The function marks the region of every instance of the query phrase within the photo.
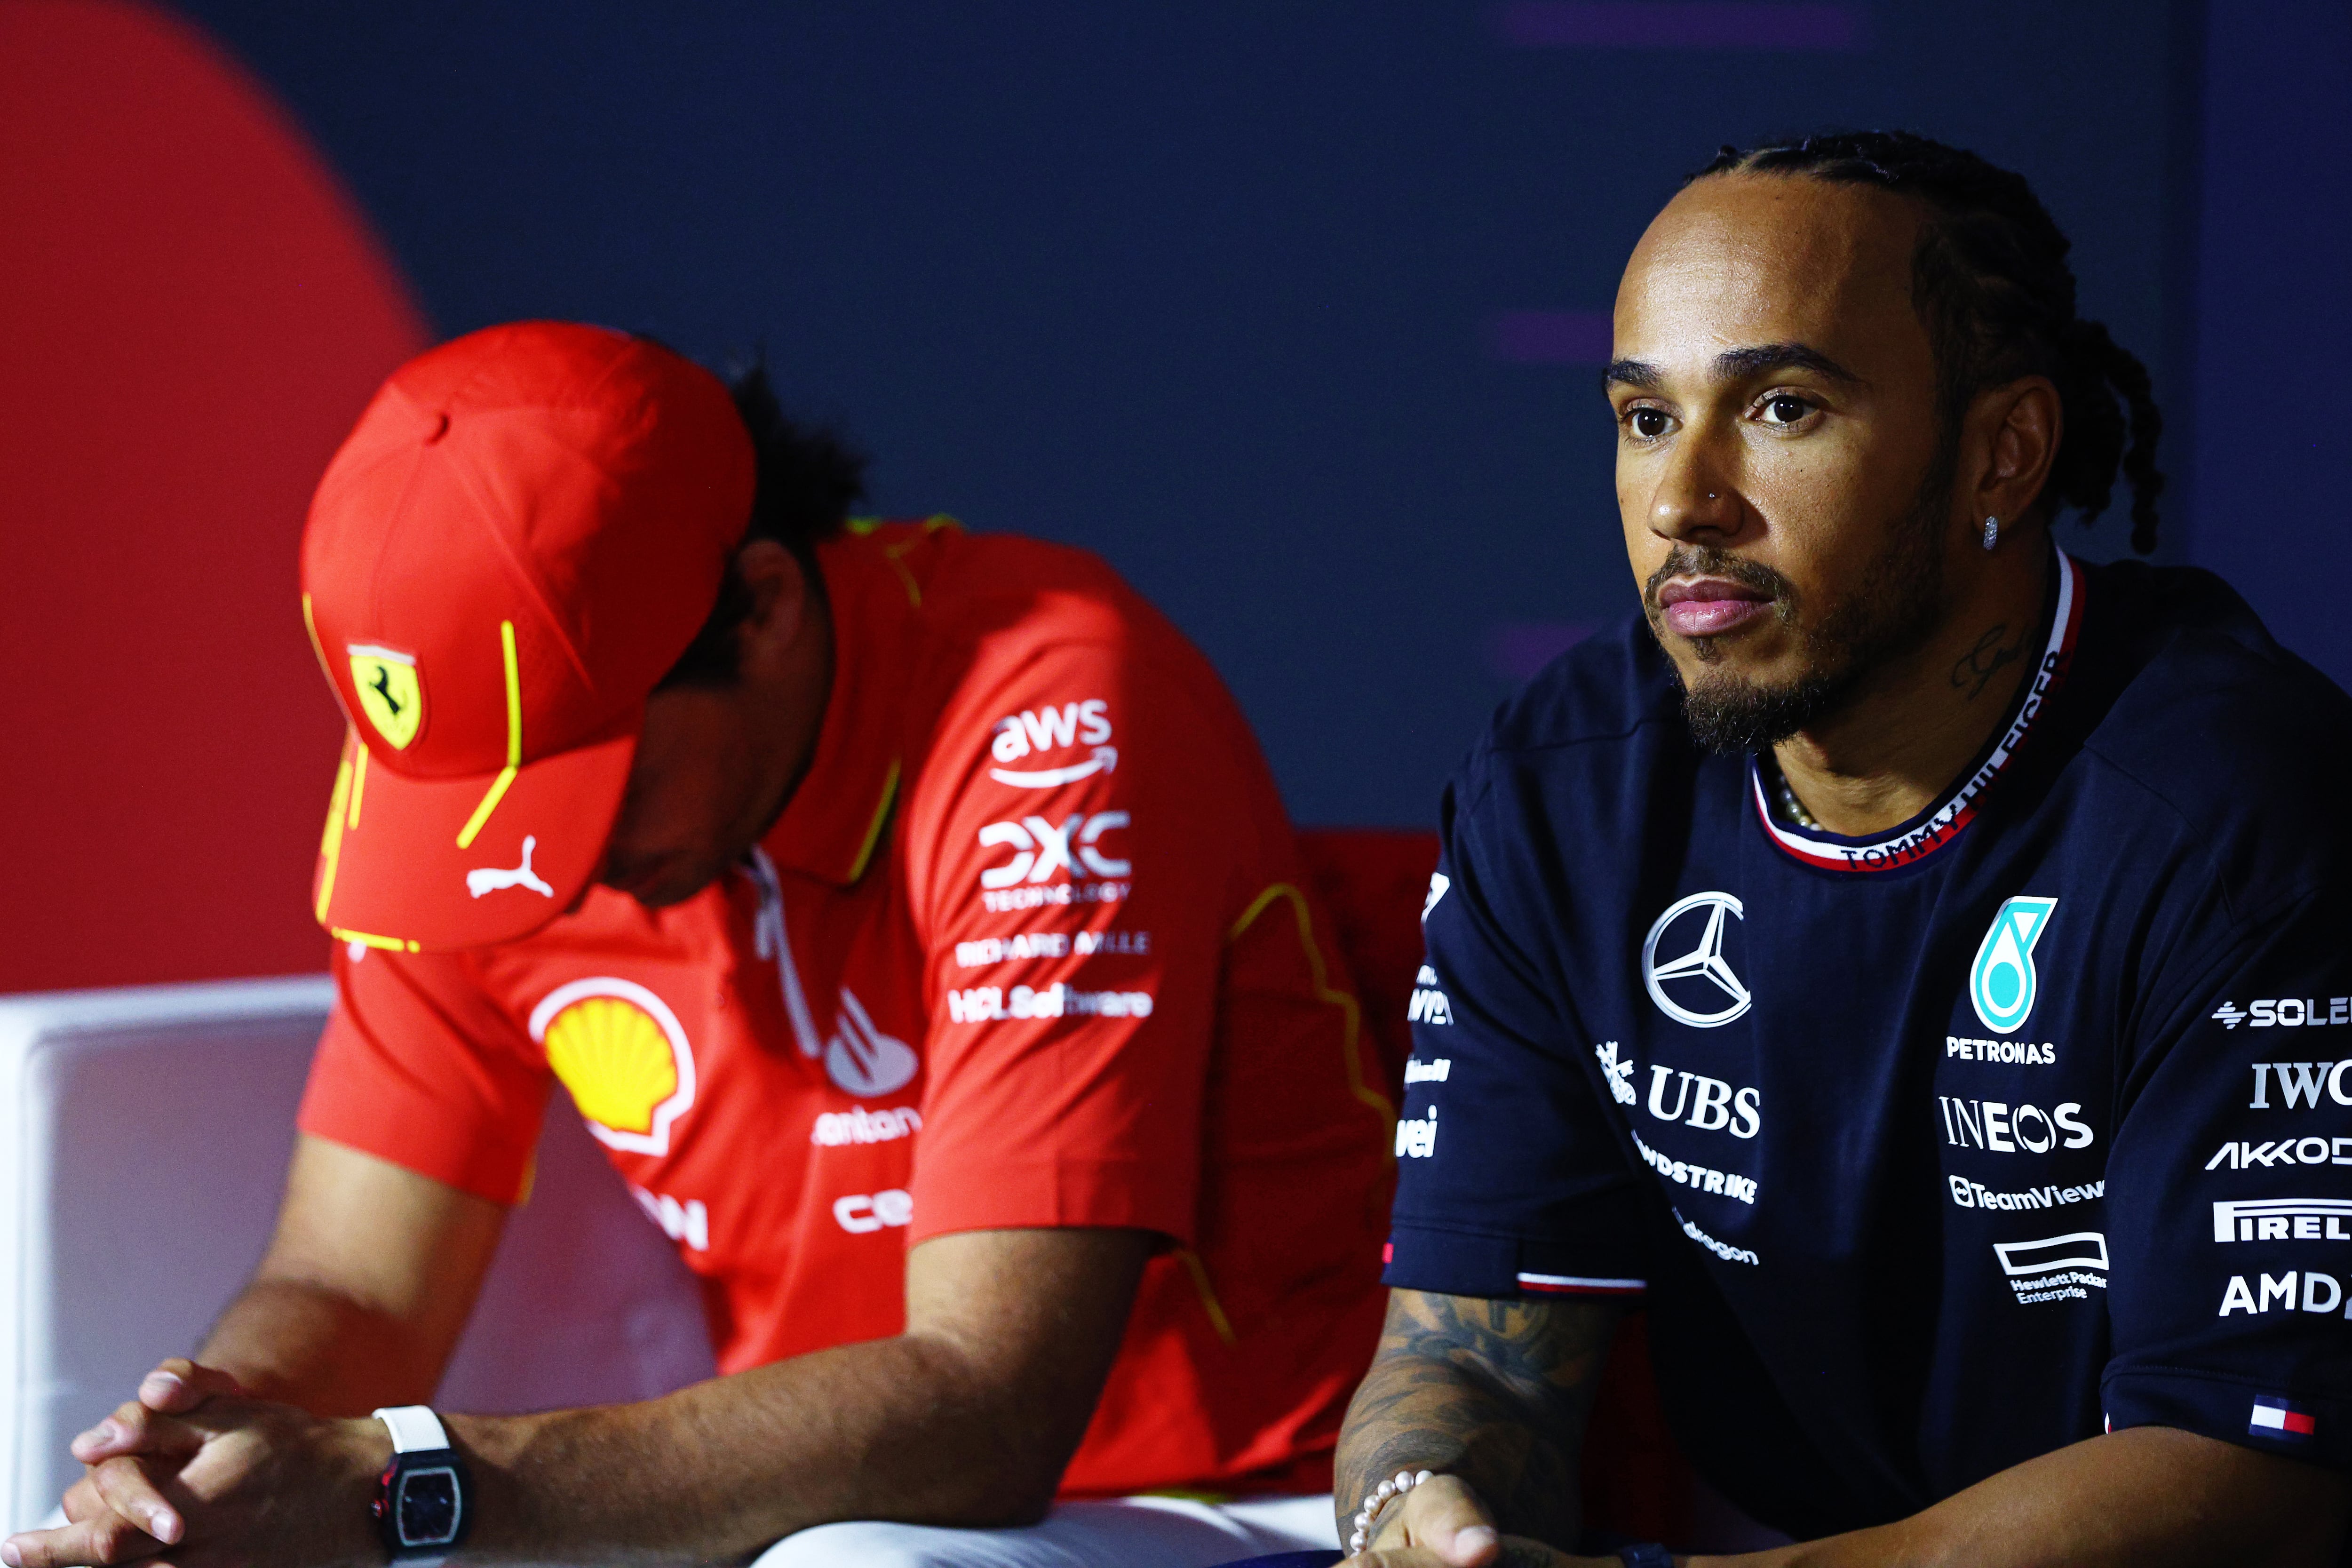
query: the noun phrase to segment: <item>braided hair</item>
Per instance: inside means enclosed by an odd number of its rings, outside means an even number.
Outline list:
[[[1912,132],[1870,131],[1831,133],[1747,149],[1727,145],[1685,183],[1728,173],[1801,174],[1832,183],[1874,185],[1919,201],[1929,212],[1914,259],[1914,303],[1929,331],[1937,367],[1939,402],[1948,419],[1957,421],[1978,392],[2031,374],[2047,375],[2060,392],[2065,424],[2043,494],[2076,509],[2086,525],[2107,508],[2119,467],[2132,489],[2132,549],[2144,555],[2155,548],[2162,477],[2155,462],[2162,419],[2151,395],[2149,373],[2137,358],[2114,342],[2104,324],[2076,316],[2076,281],[2065,259],[2071,245],[2021,176],[1969,153]]]

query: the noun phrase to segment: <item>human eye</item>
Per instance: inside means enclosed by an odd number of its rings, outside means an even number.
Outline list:
[[[1820,405],[1810,398],[1793,392],[1780,391],[1766,395],[1757,405],[1756,416],[1759,423],[1777,429],[1792,429],[1803,425],[1820,410]]]
[[[1622,426],[1629,436],[1636,440],[1650,441],[1659,439],[1671,430],[1674,421],[1666,412],[1653,405],[1636,405],[1626,408],[1620,416]]]

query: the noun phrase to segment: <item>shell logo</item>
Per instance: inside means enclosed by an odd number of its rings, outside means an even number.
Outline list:
[[[592,977],[562,985],[537,1004],[529,1021],[530,1037],[545,1047],[549,1066],[571,1093],[592,1135],[616,1150],[658,1155],[667,1153],[670,1126],[693,1104],[696,1089],[695,1061],[685,1033],[673,1011],[651,990],[617,977]]]

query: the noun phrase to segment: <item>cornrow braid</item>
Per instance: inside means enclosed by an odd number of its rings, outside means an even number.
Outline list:
[[[2113,341],[2104,324],[2076,316],[2076,282],[2066,259],[2071,244],[2021,175],[1914,132],[1843,132],[1746,149],[1728,145],[1685,183],[1732,172],[1801,174],[1833,183],[1872,184],[1922,202],[1931,214],[1914,258],[1914,300],[1935,344],[1940,401],[1948,418],[1957,419],[1978,393],[2025,375],[2046,374],[2060,391],[2065,426],[2043,494],[2057,504],[2074,507],[2086,525],[2107,508],[2119,468],[2132,489],[2131,548],[2144,555],[2155,548],[2163,478],[2155,460],[2162,423],[2145,365]]]

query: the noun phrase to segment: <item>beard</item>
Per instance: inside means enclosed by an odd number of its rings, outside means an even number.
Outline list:
[[[1801,663],[1796,676],[1771,685],[1718,668],[1727,658],[1718,637],[1687,638],[1701,671],[1689,677],[1670,658],[1683,689],[1684,715],[1695,742],[1709,752],[1731,756],[1760,752],[1837,715],[1869,676],[1923,647],[1941,622],[1944,605],[1944,542],[1957,452],[1948,447],[1938,454],[1908,510],[1896,521],[1880,552],[1864,566],[1852,588],[1809,628],[1802,625],[1803,605],[1793,584],[1774,570],[1712,545],[1678,546],[1644,584],[1643,605],[1654,634],[1667,647],[1657,595],[1668,579],[1683,575],[1719,575],[1769,595],[1774,616],[1797,640]]]

